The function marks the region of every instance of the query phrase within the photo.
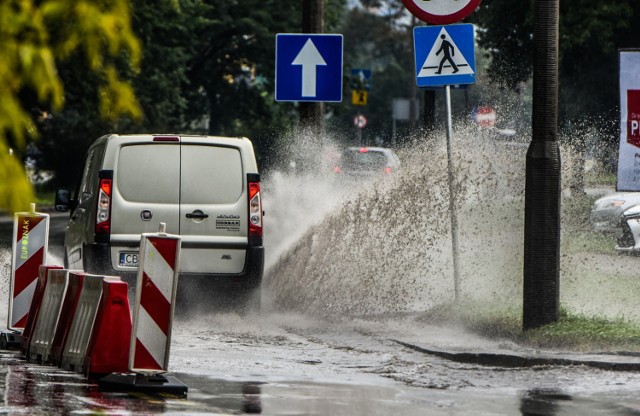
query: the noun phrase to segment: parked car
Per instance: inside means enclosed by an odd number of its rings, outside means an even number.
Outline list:
[[[623,212],[620,223],[620,230],[617,237],[617,243],[616,248],[619,252],[636,253],[640,253],[640,203],[639,205],[635,205]]]
[[[237,303],[257,304],[263,273],[264,257],[260,179],[252,144],[247,138],[235,138],[181,135],[111,135],[100,137],[88,150],[84,168],[74,195],[67,189],[58,190],[56,197],[56,211],[71,211],[64,243],[64,266],[97,274],[123,276],[131,281],[136,276],[141,233],[158,232],[161,221],[166,224],[166,232],[182,236],[180,263],[180,285],[189,286],[192,279],[210,287],[212,283],[223,283],[234,287]]]
[[[401,163],[398,157],[392,149],[379,147],[347,147],[341,154],[337,164],[334,168],[335,173],[344,177],[363,179],[368,178],[373,178],[378,176],[396,174],[400,168]]]
[[[640,203],[640,192],[621,192],[605,196],[595,201],[590,216],[590,223],[595,230],[606,232],[614,232],[619,230],[623,213],[631,207]]]

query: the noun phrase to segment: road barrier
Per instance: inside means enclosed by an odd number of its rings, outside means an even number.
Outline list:
[[[72,320],[76,313],[78,302],[84,279],[85,273],[70,271],[68,275],[68,283],[63,300],[59,317],[49,354],[45,361],[56,365],[60,365],[63,350],[71,327]]]
[[[29,310],[27,321],[22,335],[21,350],[23,354],[28,357],[29,355],[29,344],[40,309],[47,281],[47,278],[49,270],[62,269],[62,266],[48,265],[40,265],[39,268],[38,278],[35,290],[32,299],[31,306]]]
[[[142,234],[140,248],[141,259],[138,271],[134,321],[129,307],[128,286],[120,277],[85,274],[81,271],[72,271],[55,266],[37,265],[37,273],[32,285],[28,308],[24,314],[24,340],[17,342],[28,360],[57,364],[63,369],[82,372],[89,378],[106,375],[98,381],[100,389],[186,395],[188,388],[173,377],[163,375],[168,369],[172,324],[175,305],[181,237],[166,234],[163,222],[158,234]],[[26,228],[21,239],[27,239],[25,252],[30,254],[31,244],[39,245],[46,254],[46,238],[49,227],[46,223],[45,241],[41,244],[37,241],[37,225],[28,231],[26,227],[37,220],[22,220]],[[21,302],[26,298],[17,295]]]
[[[164,375],[168,367],[172,323],[176,294],[181,241],[181,236],[165,234],[166,223],[161,223],[159,233],[155,234],[146,233],[141,236],[140,253],[140,261],[138,269],[135,307],[129,359],[129,373],[112,373],[98,380],[98,385],[101,390],[114,391],[133,391],[141,393],[160,393],[182,396],[187,394],[188,387],[174,377]]]
[[[12,246],[12,259],[9,302],[8,329],[19,332],[25,328],[32,299],[37,283],[40,265],[46,264],[46,259],[48,244],[49,222],[49,215],[35,212],[35,204],[31,203],[31,212],[14,213],[14,230]]]
[[[140,247],[140,263],[138,268],[136,298],[133,323],[133,334],[131,338],[131,344],[129,370],[143,374],[156,374],[166,372],[168,368],[172,321],[175,305],[181,237],[164,233],[162,225],[160,233],[148,233],[142,234]]]
[[[81,372],[98,308],[102,294],[103,280],[103,276],[93,275],[84,275],[82,286],[78,299],[77,306],[72,318],[67,338],[62,353],[60,363],[60,367],[69,370]]]
[[[119,278],[106,277],[103,283],[102,296],[84,362],[83,371],[88,378],[93,378],[110,373],[120,373],[127,372],[128,368],[130,348],[130,341],[132,330],[132,320],[128,297],[128,284]]]
[[[34,327],[29,346],[29,354],[26,359],[40,361],[46,360],[49,355],[49,350],[52,344],[60,315],[63,302],[68,283],[68,277],[69,271],[65,269],[54,269],[48,271],[47,278],[47,283],[45,288],[38,318],[34,323]]]

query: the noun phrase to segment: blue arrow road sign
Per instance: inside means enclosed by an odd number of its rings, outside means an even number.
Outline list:
[[[275,97],[276,101],[341,102],[342,96],[343,36],[334,34],[276,34],[276,64]]]
[[[414,47],[416,70],[416,81],[418,87],[427,87],[460,84],[475,84],[474,28],[472,24],[457,24],[444,26],[423,26],[414,28]]]

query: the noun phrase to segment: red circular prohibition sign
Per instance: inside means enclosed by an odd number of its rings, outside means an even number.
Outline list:
[[[410,12],[419,19],[431,24],[444,25],[457,22],[465,18],[473,12],[478,6],[482,0],[402,0],[403,3]],[[445,12],[445,14],[435,14],[438,10],[438,4],[444,1],[466,4],[456,10]],[[423,4],[423,7],[418,6],[417,2]]]

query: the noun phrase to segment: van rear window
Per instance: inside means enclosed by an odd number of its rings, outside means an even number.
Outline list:
[[[235,148],[222,147],[209,145],[190,145],[182,144],[182,177],[181,202],[187,204],[221,204],[232,203],[238,200],[242,194],[243,188],[243,169],[240,151]]]
[[[117,173],[117,187],[124,199],[131,202],[156,203],[218,204],[234,203],[243,193],[243,169],[239,149],[206,145],[146,144],[124,146],[120,151]]]
[[[132,145],[121,147],[116,174],[118,190],[124,199],[131,202],[160,203],[179,203],[179,182],[180,146],[171,144]]]

